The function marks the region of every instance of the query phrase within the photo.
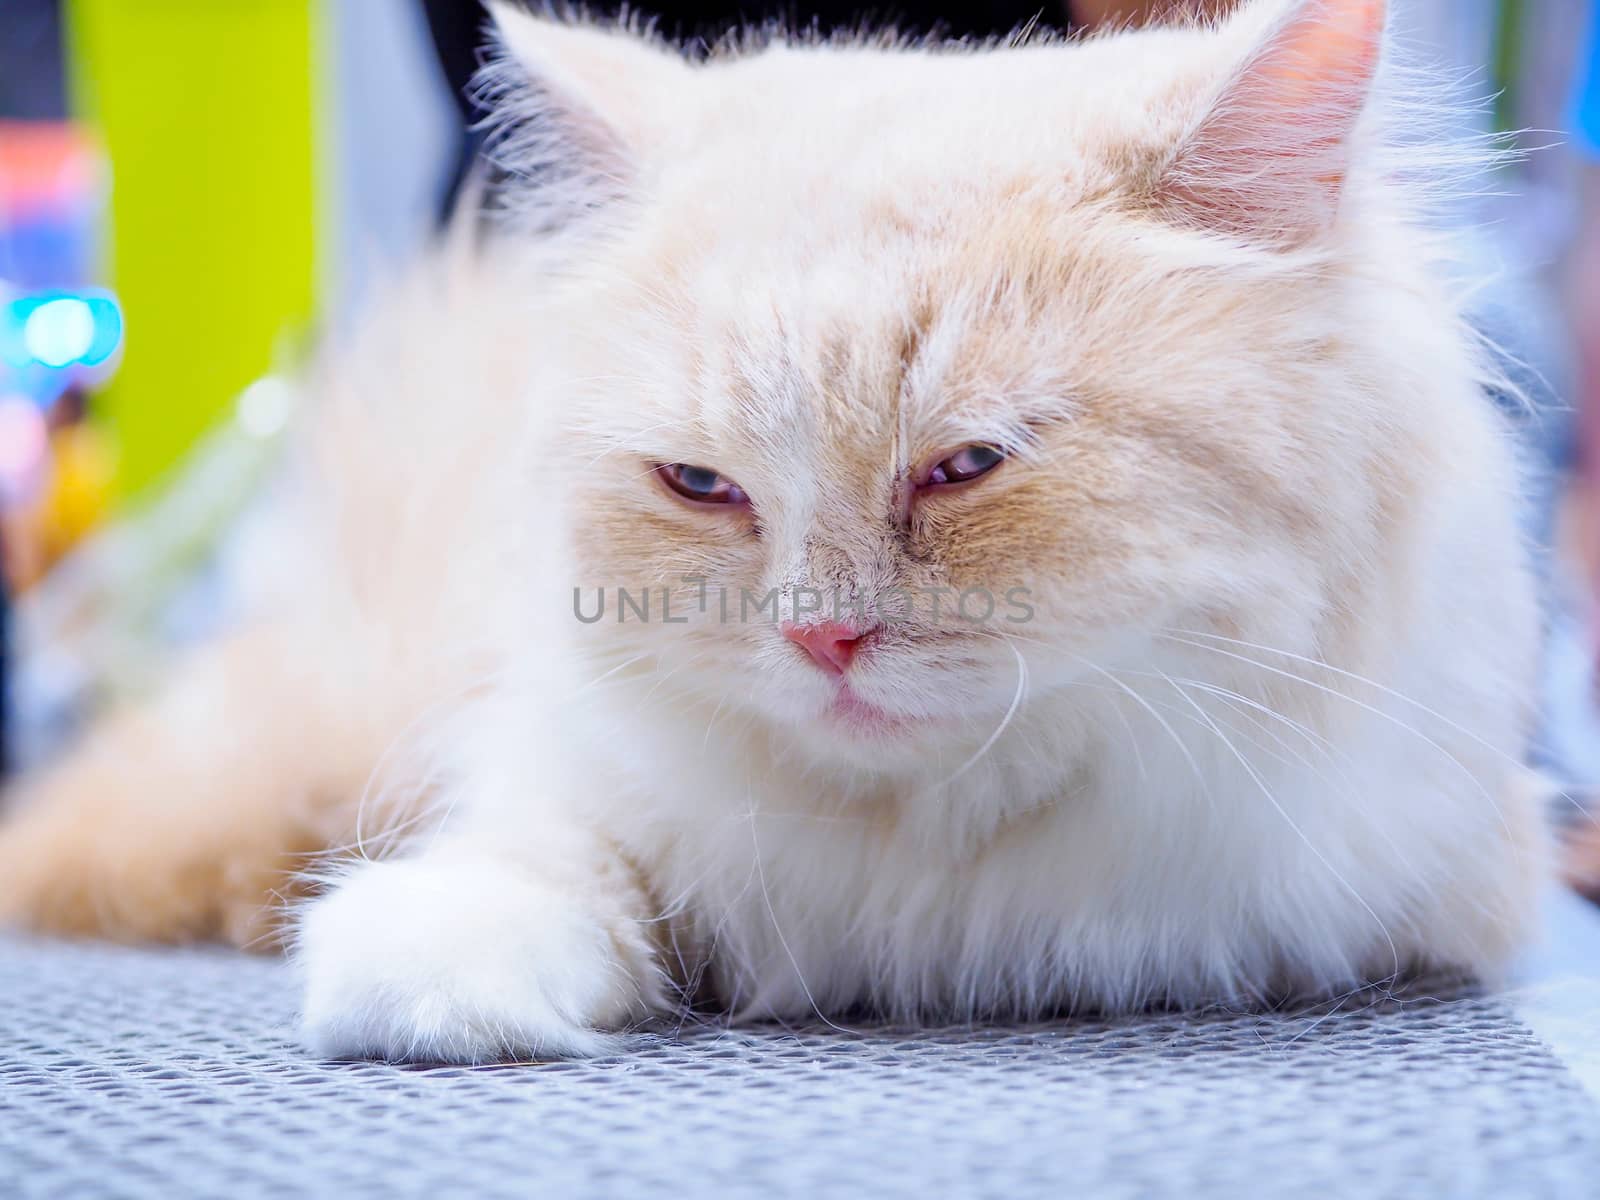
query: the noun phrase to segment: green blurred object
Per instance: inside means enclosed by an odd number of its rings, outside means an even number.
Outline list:
[[[1495,90],[1494,111],[1495,129],[1502,132],[1514,129],[1519,123],[1518,84],[1521,72],[1525,45],[1525,0],[1498,0],[1494,50],[1494,60],[1491,66]]]
[[[127,314],[125,359],[101,403],[118,441],[120,496],[135,499],[168,474],[204,432],[226,413],[246,384],[268,372],[314,315],[316,269],[311,0],[69,0],[68,34],[75,107],[101,135],[112,165],[111,273]]]

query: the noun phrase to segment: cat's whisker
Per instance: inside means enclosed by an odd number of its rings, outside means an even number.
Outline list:
[[[757,863],[753,861],[744,883],[728,903],[722,906],[715,925],[705,947],[695,981],[696,987],[716,959],[721,944],[724,931],[732,920],[745,898],[756,884],[758,872]],[[730,1014],[738,1011],[740,991],[742,984],[742,976],[734,975],[734,992],[725,998],[726,1008]],[[715,873],[718,865],[712,862],[703,878]]]
[[[1262,644],[1204,631],[1173,628],[1162,632],[1166,635],[1176,634],[1213,639],[1244,648],[1281,656],[1362,683],[1403,702],[1438,720],[1447,727],[1464,735],[1508,764],[1520,768],[1525,768],[1526,764],[1449,718],[1400,691],[1387,687],[1368,677],[1332,665],[1323,660]],[[1551,794],[1563,800],[1588,821],[1600,823],[1600,814],[1592,813],[1575,797],[1564,789],[1551,788]]]
[[[772,901],[763,863],[757,826],[758,814],[753,792],[750,797],[748,818],[755,868],[767,914],[774,932],[795,973],[799,985],[814,1015],[831,1029],[840,1033],[852,1033],[856,1032],[835,1023],[827,1016],[817,1001],[783,930]]]
[[[1397,978],[1403,968],[1398,947],[1386,923],[1360,893],[1312,841],[1279,801],[1256,769],[1214,721],[1183,687],[1169,677],[1168,683],[1196,712],[1205,724],[1210,727],[1224,747],[1230,752],[1262,794],[1311,853],[1377,924],[1387,942],[1393,961],[1394,974]]]
[[[1145,697],[1111,672],[1086,658],[1073,654],[1074,658],[1082,665],[1098,673],[1132,699],[1153,717],[1174,742],[1210,800],[1209,783],[1205,773],[1188,746],[1168,722]]]
[[[1330,768],[1337,768],[1337,763],[1312,731],[1264,705],[1259,704],[1235,692],[1200,681],[1174,676],[1175,683],[1215,698],[1268,737],[1296,762],[1308,770],[1318,772],[1318,778],[1326,783],[1326,777],[1321,775],[1321,769],[1303,752],[1297,749],[1256,715],[1260,713],[1277,720],[1303,736],[1313,749],[1322,751]],[[1348,779],[1341,775],[1341,782],[1349,783]]]
[[[1478,776],[1455,755],[1432,737],[1396,716],[1346,693],[1306,677],[1236,653],[1185,638],[1163,634],[1164,639],[1221,655],[1288,679],[1354,705],[1410,734],[1439,753],[1459,769],[1488,803],[1511,843],[1518,844],[1498,802]],[[1402,694],[1336,668],[1327,667],[1332,672],[1361,680],[1398,699],[1407,700]],[[1467,733],[1490,750],[1495,748],[1463,729]]]
[[[976,635],[1005,643],[1016,654],[1014,642],[1020,641],[1041,648],[1044,657],[1054,656],[1063,660],[1072,657],[1059,646],[1041,639],[1021,634],[983,627],[972,631]],[[1139,739],[1120,704],[1109,704],[1108,708],[1115,716],[1126,733],[1131,751],[1141,780],[1148,780],[1149,774]],[[1070,681],[1067,686],[1077,688],[1094,688],[1079,681]],[[1119,698],[1126,689],[1118,689],[1115,693]]]
[[[596,676],[580,687],[574,696],[578,696],[595,687],[624,670],[651,656],[649,652],[642,652],[631,657]]]
[[[1175,677],[1180,684],[1201,688],[1246,707],[1274,721],[1287,727],[1315,747],[1331,754],[1332,744],[1329,739],[1303,722],[1294,719],[1264,703],[1213,682],[1179,677]]]
[[[1299,764],[1325,785],[1335,781],[1339,786],[1331,789],[1335,794],[1342,794],[1347,801],[1353,801],[1352,809],[1360,810],[1360,791],[1330,752],[1323,750],[1329,767],[1338,777],[1333,781],[1304,754],[1297,751],[1283,738],[1251,713],[1249,709],[1254,708],[1272,716],[1282,716],[1238,694],[1197,681],[1177,678],[1176,683],[1193,688],[1218,699],[1270,738]],[[1414,879],[1424,878],[1380,821],[1368,820],[1367,827],[1378,835],[1396,856],[1396,860],[1408,870]],[[1299,727],[1297,722],[1282,718],[1292,728]],[[1314,748],[1324,749],[1313,742]]]
[[[726,697],[721,697],[708,720],[705,733],[702,742],[702,749],[708,749],[714,727],[726,704]]]
[[[1010,704],[1000,722],[984,743],[954,772],[942,781],[934,790],[943,790],[973,767],[994,747],[1019,711],[1026,695],[1029,675],[1025,659],[1016,646],[1006,643],[1016,658],[1018,674],[1015,692]]]
[[[1360,683],[1410,706],[1435,719],[1448,728],[1467,737],[1511,766],[1522,767],[1523,763],[1467,727],[1401,691],[1385,685],[1369,677],[1334,665],[1323,660],[1267,645],[1208,632],[1173,627],[1160,632],[1164,638],[1226,655],[1301,682],[1314,685],[1311,680],[1243,655],[1231,654],[1214,646],[1197,645],[1184,639],[1197,637],[1278,656]]]
[[[1107,706],[1120,723],[1127,735],[1128,744],[1133,754],[1136,766],[1141,782],[1148,782],[1149,774],[1139,740],[1127,715],[1123,710],[1120,702],[1123,697],[1120,693],[1113,693],[1116,702]]]
[[[1267,705],[1235,691],[1207,681],[1176,677],[1177,683],[1212,695],[1226,703],[1290,754],[1303,766],[1325,781],[1326,777],[1310,759],[1293,748],[1251,713],[1261,714],[1298,734],[1327,761],[1328,767],[1337,773],[1339,782],[1348,789],[1351,796],[1359,794],[1353,782],[1340,764],[1339,759],[1350,760],[1348,751],[1336,757],[1333,743],[1317,731]]]
[[[1235,711],[1248,720],[1324,783],[1337,782],[1336,792],[1355,802],[1351,807],[1360,809],[1361,790],[1340,763],[1352,761],[1348,751],[1336,756],[1331,742],[1320,734],[1272,709],[1236,692],[1202,681],[1178,678],[1176,682],[1214,696]],[[1305,755],[1295,750],[1282,738],[1251,714],[1249,709],[1277,720],[1303,736],[1314,749],[1319,750],[1336,777],[1332,780]],[[1424,873],[1416,870],[1410,859],[1380,821],[1370,820],[1367,825],[1396,854],[1396,861],[1406,868],[1414,879],[1425,879]]]

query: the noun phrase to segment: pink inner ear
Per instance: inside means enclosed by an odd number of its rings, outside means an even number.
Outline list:
[[[1279,243],[1301,241],[1331,222],[1348,171],[1350,135],[1365,106],[1380,57],[1386,5],[1383,0],[1300,0],[1230,80],[1197,128],[1185,139],[1160,188],[1164,204],[1184,220],[1236,236]]]

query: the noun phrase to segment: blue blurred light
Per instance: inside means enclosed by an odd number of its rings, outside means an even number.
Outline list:
[[[92,367],[101,365],[113,356],[121,346],[123,335],[123,321],[121,309],[115,299],[107,294],[89,294],[85,300],[93,316],[95,335],[94,340],[80,360],[83,365]]]
[[[23,341],[32,358],[47,367],[62,368],[80,362],[96,341],[94,316],[88,304],[80,298],[64,296],[49,300],[35,307],[26,319],[23,328]]]
[[[98,367],[112,358],[119,348],[124,334],[121,308],[109,293],[94,291],[81,293],[56,292],[17,298],[0,307],[0,360],[19,370],[37,366],[58,371],[75,366]]]
[[[25,317],[21,312],[21,302],[11,300],[0,304],[0,358],[6,365],[19,370],[32,365],[32,359],[23,343],[21,334]]]

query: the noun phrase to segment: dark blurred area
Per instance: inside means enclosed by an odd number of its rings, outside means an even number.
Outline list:
[[[67,115],[67,99],[64,78],[65,63],[62,41],[62,0],[0,0],[0,93],[0,119],[23,120],[59,120]]]

